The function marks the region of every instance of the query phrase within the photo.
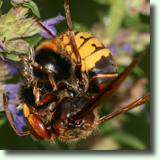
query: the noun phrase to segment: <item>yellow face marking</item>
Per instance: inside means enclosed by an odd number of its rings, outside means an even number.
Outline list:
[[[23,107],[24,116],[27,117],[29,116],[30,112],[28,105],[25,103],[24,102]]]
[[[71,42],[70,41],[70,40],[67,34],[68,33],[64,34],[62,43],[64,44],[64,47]]]
[[[72,54],[73,50],[72,52],[72,48],[71,45],[67,45],[65,48],[65,53],[70,54]]]

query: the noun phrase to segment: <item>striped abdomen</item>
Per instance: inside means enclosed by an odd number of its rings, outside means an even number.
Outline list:
[[[106,87],[111,80],[118,76],[116,63],[110,50],[105,47],[98,39],[87,33],[83,32],[73,31],[74,32],[76,44],[79,51],[82,62],[82,71],[86,73],[88,77],[89,81],[89,91],[95,93],[99,92],[101,90]],[[72,61],[76,63],[76,58],[71,45],[70,46],[70,41],[68,36],[68,32],[66,32],[56,39],[56,43],[58,43],[65,51],[65,53],[70,55]]]

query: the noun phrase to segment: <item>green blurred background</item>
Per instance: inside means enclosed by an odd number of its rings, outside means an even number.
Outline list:
[[[24,150],[28,149],[33,150],[46,149],[50,150],[54,149],[65,150],[71,149],[84,150],[141,150],[150,150],[150,124],[147,120],[146,115],[143,111],[138,111],[135,113],[129,112],[118,117],[105,123],[101,124],[98,131],[88,138],[79,142],[67,144],[56,140],[55,144],[50,144],[49,142],[43,141],[39,142],[32,139],[30,135],[23,137],[19,137],[14,131],[11,127],[8,121],[4,112],[0,112],[0,149],[3,150]],[[123,7],[127,0],[115,0],[112,3],[111,0],[70,0],[69,2],[71,17],[73,24],[74,29],[88,31],[96,29],[96,33],[103,28],[106,33],[106,37],[110,37],[108,42],[114,43],[116,35],[121,28],[136,30],[138,32],[149,32],[150,16],[145,15],[141,13],[137,15],[140,20],[141,27],[137,27],[135,19],[125,20],[129,17]],[[42,20],[45,20],[57,16],[59,12],[65,17],[64,7],[63,9],[64,1],[62,0],[34,0],[39,8]],[[145,94],[150,91],[150,46],[149,44],[144,47],[147,52],[147,54],[140,64],[138,69],[131,75],[133,82],[143,77],[147,78],[147,82],[143,88]],[[104,102],[101,106],[100,112],[100,116],[106,115],[115,109],[123,106],[117,106],[118,102],[127,97],[121,97],[121,91],[117,91],[108,101]],[[64,33],[67,29],[67,24],[65,19],[58,25],[56,27],[58,34]],[[8,12],[11,7],[10,0],[5,0],[2,8],[3,14]],[[107,26],[105,24],[104,18],[111,17],[112,23]],[[15,83],[19,77],[19,75],[15,75],[9,82]],[[119,72],[125,68],[125,65],[118,64]],[[95,35],[102,40],[106,40],[106,38],[98,34]],[[146,103],[147,113],[150,113],[149,103]],[[130,56],[137,57],[138,51]],[[116,62],[121,55],[116,55]],[[115,9],[118,14],[113,13]],[[97,23],[98,29],[94,27]],[[125,92],[123,95],[127,95]],[[27,131],[27,128],[23,129]],[[127,24],[127,22],[132,24]],[[114,105],[114,107],[109,107]],[[117,103],[115,102],[117,99]]]

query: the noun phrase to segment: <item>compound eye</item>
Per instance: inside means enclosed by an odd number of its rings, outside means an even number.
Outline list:
[[[23,107],[25,118],[26,116],[28,126],[31,133],[36,139],[45,139],[49,140],[51,138],[51,134],[48,131],[43,123],[39,117],[33,114],[30,114],[30,112],[29,108],[26,103],[24,103]]]

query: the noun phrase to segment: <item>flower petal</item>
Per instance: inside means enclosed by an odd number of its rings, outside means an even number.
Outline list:
[[[54,25],[58,23],[60,21],[64,20],[64,18],[59,12],[58,16],[49,20],[42,22],[43,25]]]
[[[117,55],[118,53],[118,49],[116,45],[110,45],[109,48],[113,54],[113,55]]]
[[[6,49],[4,44],[0,39],[0,52],[2,50],[4,53],[6,50]]]
[[[128,53],[132,53],[133,50],[130,44],[126,44],[122,46],[122,50]]]
[[[42,22],[40,23],[47,28],[54,36],[57,36],[57,32],[55,28],[55,27],[52,26],[58,23],[58,22],[64,19],[64,18],[59,12],[58,16],[52,19]],[[44,37],[47,38],[52,38],[45,30],[41,29],[41,32],[39,34]]]
[[[1,86],[4,87],[8,93],[9,92],[11,94],[16,95],[17,93],[17,89],[18,91],[19,84],[5,84]],[[16,97],[16,96],[15,95],[15,97]]]
[[[27,124],[24,116],[23,115],[23,111],[21,110],[17,110],[16,107],[18,106],[16,98],[17,90],[19,86],[19,84],[5,84],[1,86],[4,87],[9,94],[7,95],[9,99],[8,107],[11,114],[12,114],[13,118],[13,120],[19,132],[23,132],[22,128],[26,126],[27,126]]]
[[[56,29],[52,26],[47,26],[43,25],[55,36],[57,36]],[[47,38],[52,38],[46,31],[42,29],[40,33],[39,34],[44,37]]]
[[[1,61],[2,65],[6,65],[7,67],[8,74],[13,75],[18,73],[18,70],[12,65],[11,64],[5,57],[3,61],[1,57],[0,58],[0,63]],[[4,62],[4,60],[5,60],[5,61]]]

